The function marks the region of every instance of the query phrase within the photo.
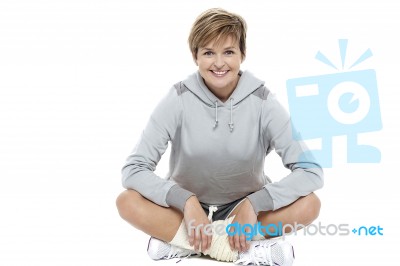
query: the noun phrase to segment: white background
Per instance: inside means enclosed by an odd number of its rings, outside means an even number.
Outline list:
[[[396,183],[398,162],[399,64],[399,43],[400,9],[397,1],[187,1],[129,1],[115,0],[11,1],[1,0],[0,5],[0,265],[173,265],[176,261],[152,262],[146,254],[147,236],[120,220],[115,205],[115,198],[121,191],[120,170],[143,128],[151,111],[170,86],[196,70],[187,47],[187,36],[195,17],[207,8],[220,7],[241,14],[248,23],[248,55],[243,67],[266,81],[266,85],[286,104],[285,83],[289,78],[337,73],[313,58],[319,49],[337,65],[340,61],[337,39],[349,38],[348,60],[353,61],[367,49],[375,55],[354,69],[376,69],[383,124],[381,131],[360,136],[360,140],[378,147],[382,153],[381,164],[347,164],[345,156],[346,138],[334,138],[334,168],[326,170],[325,187],[317,193],[324,203],[318,221],[325,224],[346,223],[352,226],[381,226],[385,236],[305,236],[289,237],[296,250],[296,265],[360,265],[395,264],[397,260],[399,209],[399,195]],[[267,161],[266,172],[276,181],[288,172],[282,168],[278,156],[270,155]],[[184,265],[223,264],[203,259],[191,259],[180,263]],[[157,169],[158,174],[165,175],[167,171],[167,154]]]

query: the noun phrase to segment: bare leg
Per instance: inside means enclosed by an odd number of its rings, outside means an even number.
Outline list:
[[[277,224],[281,221],[282,225],[289,224],[294,225],[295,223],[299,224],[308,225],[314,221],[318,217],[321,204],[319,198],[313,193],[301,198],[289,205],[279,209],[275,211],[260,212],[257,218],[263,226],[270,224]],[[235,215],[240,209],[240,205],[238,205],[230,215],[231,216]],[[286,228],[286,233],[292,229],[290,228]],[[266,238],[270,237],[267,234]]]
[[[173,208],[168,208],[160,206],[148,200],[134,190],[126,190],[119,195],[116,201],[117,208],[121,217],[133,226],[147,234],[167,242],[171,241],[175,235],[183,219],[183,215],[177,210]]]
[[[173,239],[183,219],[183,215],[177,209],[162,207],[146,199],[134,190],[126,190],[119,195],[116,202],[119,213],[121,217],[133,226],[147,234],[155,237],[164,241],[169,242]],[[262,212],[258,215],[258,219],[264,226],[270,224],[277,224],[281,221],[283,225],[288,224],[294,225],[295,223],[299,224],[308,225],[318,217],[321,203],[318,197],[313,193],[301,198],[287,206],[275,211]],[[240,208],[240,203],[233,211],[230,216],[236,215]]]

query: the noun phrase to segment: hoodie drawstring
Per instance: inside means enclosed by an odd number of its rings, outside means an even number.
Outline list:
[[[233,98],[230,98],[230,123],[228,124],[230,128],[230,132],[232,132],[234,128],[233,117]]]
[[[216,212],[218,209],[218,207],[214,205],[210,205],[209,208],[208,220],[212,223],[213,222],[212,217],[215,211]]]
[[[228,123],[229,129],[230,127],[230,132],[232,132],[234,128],[233,117],[233,98],[230,98],[230,122]],[[215,104],[215,122],[213,128],[216,128],[218,125],[218,101],[216,101]]]
[[[216,101],[215,104],[215,122],[214,127],[215,129],[218,125],[218,101]]]

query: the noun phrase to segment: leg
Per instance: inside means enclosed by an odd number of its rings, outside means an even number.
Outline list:
[[[172,208],[168,208],[162,207],[146,199],[137,192],[133,190],[126,190],[119,195],[117,199],[117,207],[121,217],[133,226],[147,234],[181,248],[188,250],[194,250],[189,245],[186,227],[182,227],[183,219],[183,215],[178,211]],[[237,258],[237,252],[230,250],[227,240],[222,236],[220,237],[215,235],[213,238],[213,243],[209,252],[203,252],[216,260],[233,261]],[[227,244],[222,243],[224,239]],[[157,257],[159,260],[161,257]]]
[[[168,208],[160,206],[148,200],[134,190],[126,190],[119,195],[116,201],[117,208],[121,217],[133,226],[147,234],[169,243],[173,238],[182,222],[183,216],[179,211],[172,208]]]
[[[318,217],[320,209],[321,204],[319,198],[313,193],[312,193],[304,197],[299,198],[298,200],[287,206],[275,211],[263,212],[259,213],[258,220],[264,225],[271,224],[277,224],[281,221],[283,225],[288,224],[294,225],[295,223],[305,225],[305,226],[310,224]],[[286,233],[288,233],[292,228],[287,228]]]
[[[258,216],[258,221],[260,221],[263,226],[270,224],[278,224],[280,221],[283,225],[288,224],[294,225],[295,223],[299,224],[308,225],[314,221],[318,217],[321,204],[319,198],[313,193],[312,193],[304,197],[299,198],[298,200],[287,206],[275,211],[260,212]],[[235,215],[240,209],[240,205],[229,215],[231,216]],[[287,228],[286,232],[290,232],[291,228]],[[267,238],[272,237],[267,235],[265,237]]]

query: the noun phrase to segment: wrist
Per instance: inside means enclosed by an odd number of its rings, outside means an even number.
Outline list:
[[[196,205],[198,204],[200,205],[198,200],[196,196],[197,195],[191,195],[185,202],[184,206],[184,210],[186,210],[186,209]]]
[[[259,212],[264,211],[269,211],[274,209],[273,201],[272,198],[267,190],[267,189],[264,188],[247,196],[247,198],[250,202],[256,214],[257,216]]]
[[[166,201],[168,205],[168,206],[173,207],[179,210],[183,213],[186,202],[190,197],[194,195],[193,193],[180,187],[179,185],[175,185],[173,186],[172,186],[167,194]]]

